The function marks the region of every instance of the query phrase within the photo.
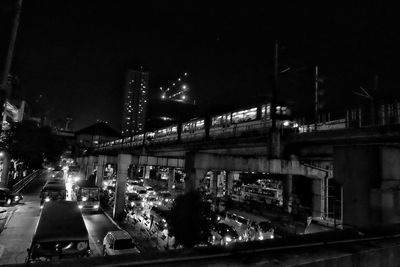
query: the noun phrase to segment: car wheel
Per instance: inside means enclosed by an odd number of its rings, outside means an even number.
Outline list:
[[[8,198],[5,204],[7,205],[5,206],[7,206],[11,205],[12,201],[12,199],[10,198]]]

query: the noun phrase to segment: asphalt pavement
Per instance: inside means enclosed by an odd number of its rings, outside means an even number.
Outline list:
[[[8,207],[2,207],[6,212],[6,216],[3,221],[5,225],[3,230],[0,234],[0,265],[7,264],[23,263],[27,255],[27,250],[31,244],[32,238],[36,228],[40,213],[40,192],[46,181],[50,176],[51,172],[45,171],[41,175],[36,178],[20,192],[24,197],[23,201],[19,204]],[[92,256],[97,256],[102,255],[102,242],[104,237],[108,231],[119,230],[102,212],[98,213],[84,213],[83,216],[89,234]]]

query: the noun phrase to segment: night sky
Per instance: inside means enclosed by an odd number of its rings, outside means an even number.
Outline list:
[[[41,106],[55,120],[69,115],[73,116],[73,128],[77,130],[93,123],[98,119],[110,121],[115,129],[120,129],[124,77],[127,69],[141,67],[150,72],[150,89],[155,96],[159,87],[167,85],[184,72],[189,73],[190,98],[196,102],[203,111],[222,106],[241,106],[264,101],[272,85],[274,40],[278,39],[280,43],[280,69],[290,67],[296,70],[280,75],[279,100],[294,103],[299,116],[311,112],[313,103],[313,66],[318,63],[324,82],[321,86],[325,92],[326,110],[340,110],[367,101],[351,92],[359,90],[360,84],[378,99],[400,98],[398,75],[400,41],[396,8],[382,5],[369,6],[364,0],[357,4],[309,6],[299,4],[281,5],[227,2],[218,4],[205,2],[172,4],[168,1],[70,1],[24,0],[12,72],[18,76],[22,87],[21,95],[32,103],[42,94]],[[0,62],[3,67],[15,0],[2,0],[0,4]],[[379,92],[373,90],[373,75],[379,75]],[[153,100],[153,106],[157,109],[157,103]]]

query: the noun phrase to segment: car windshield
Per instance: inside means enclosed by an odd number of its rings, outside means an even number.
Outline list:
[[[98,189],[87,189],[82,188],[80,197],[83,201],[84,198],[86,198],[86,201],[98,201],[99,199],[99,193]]]
[[[130,239],[118,239],[120,240],[115,240],[114,247],[115,251],[116,250],[130,249],[135,248],[135,246],[132,240]]]
[[[217,226],[217,230],[221,235],[225,235],[229,234],[233,236],[236,236],[236,231],[231,227],[225,224],[218,224]]]
[[[266,221],[262,222],[259,223],[260,230],[264,232],[268,232],[272,227],[270,222]]]
[[[137,193],[142,194],[146,194],[148,192],[145,190],[141,190]]]
[[[128,199],[131,201],[137,201],[141,200],[140,196],[136,194],[132,195],[128,195]]]

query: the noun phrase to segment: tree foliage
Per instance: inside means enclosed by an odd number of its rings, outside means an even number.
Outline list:
[[[11,127],[8,147],[12,158],[23,162],[31,168],[39,168],[45,159],[50,162],[58,160],[65,147],[62,141],[58,139],[56,135],[53,134],[50,127],[39,127],[35,122],[27,121],[16,123]]]
[[[207,242],[211,234],[212,224],[212,214],[210,204],[202,200],[200,193],[196,192],[190,192],[177,197],[171,210],[168,224],[168,228],[170,235],[175,237],[176,243],[188,248],[194,247],[197,243],[198,244]]]

